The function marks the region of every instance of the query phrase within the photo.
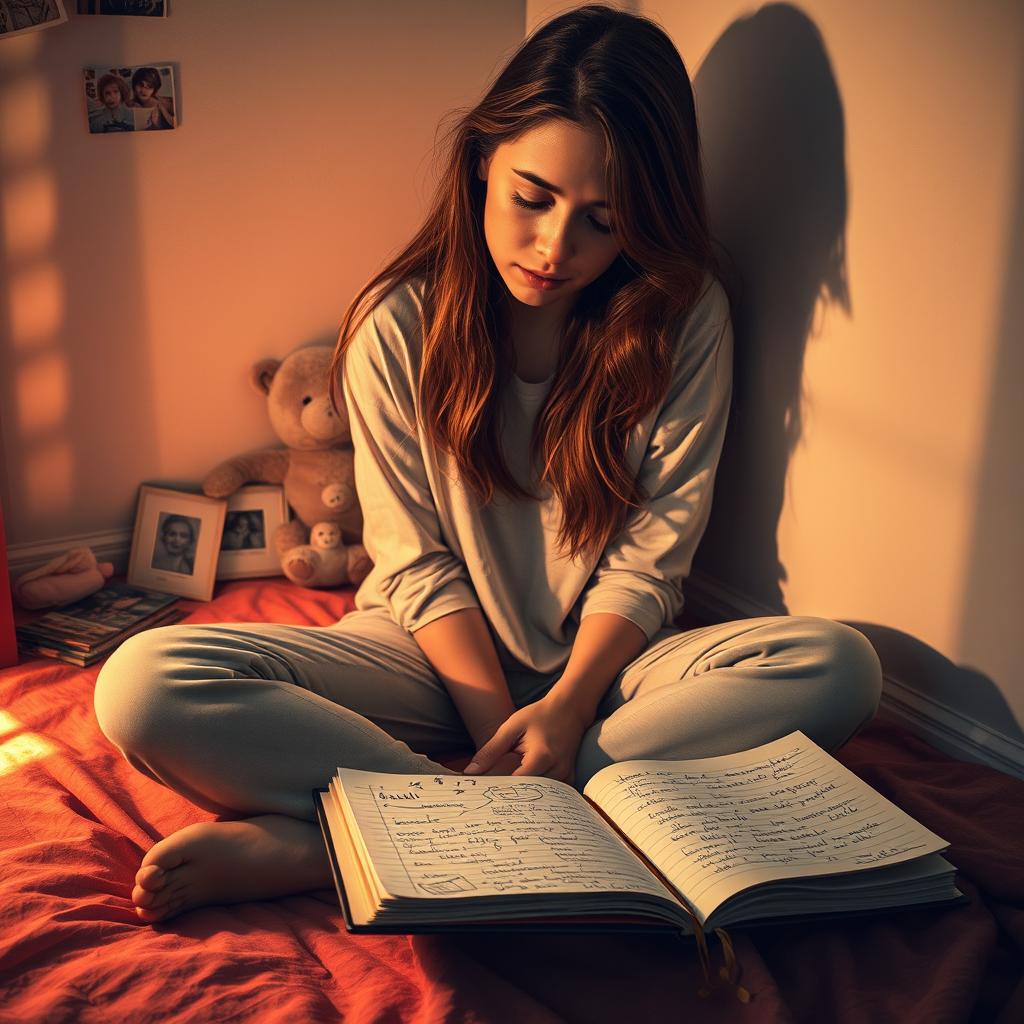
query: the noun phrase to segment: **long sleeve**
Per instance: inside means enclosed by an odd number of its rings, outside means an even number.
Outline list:
[[[714,479],[727,425],[732,381],[732,336],[727,297],[716,281],[685,324],[670,388],[651,431],[638,476],[649,497],[645,508],[633,513],[621,532],[607,545],[582,597],[581,617],[598,612],[612,612],[631,620],[650,638],[678,615],[683,603],[682,586],[710,512]]]
[[[384,604],[399,625],[411,632],[444,615],[465,608],[480,607],[465,566],[444,541],[422,453],[415,412],[415,381],[419,378],[410,356],[409,344],[418,340],[418,326],[411,322],[414,306],[395,302],[379,304],[361,325],[345,354],[342,384],[353,439],[355,484],[364,519],[364,543],[375,566],[361,587],[357,603],[366,594],[369,604]]]

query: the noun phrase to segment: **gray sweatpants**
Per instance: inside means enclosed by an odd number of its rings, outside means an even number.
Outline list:
[[[474,748],[455,706],[413,638],[383,610],[353,611],[332,627],[255,624],[181,625],[152,629],[127,640],[110,658],[96,680],[95,709],[101,730],[135,768],[203,808],[228,816],[278,813],[313,821],[312,789],[326,786],[338,767],[405,773],[448,773],[430,755]],[[881,671],[875,651],[861,633],[843,624],[813,617],[769,617],[736,621],[688,631],[666,628],[612,682],[578,751],[575,784],[580,789],[600,767],[631,759],[683,759],[730,753],[765,743],[798,728],[829,751],[838,748],[875,714],[881,691]],[[514,704],[520,708],[545,694],[559,675],[534,673],[508,658],[502,658]]]

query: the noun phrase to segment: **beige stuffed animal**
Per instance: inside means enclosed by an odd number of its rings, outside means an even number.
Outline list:
[[[267,398],[271,424],[286,448],[266,450],[229,459],[213,469],[202,482],[205,495],[223,499],[249,482],[283,483],[286,499],[296,518],[276,529],[274,543],[285,576],[301,586],[326,587],[348,584],[359,585],[373,566],[361,542],[363,521],[355,492],[351,436],[344,408],[337,414],[331,406],[328,390],[328,378],[332,347],[310,346],[294,351],[282,361],[267,358],[253,365],[250,376],[253,386]]]

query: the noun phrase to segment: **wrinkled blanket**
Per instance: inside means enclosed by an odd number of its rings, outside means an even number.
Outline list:
[[[129,897],[141,857],[156,840],[188,824],[215,818],[132,769],[98,730],[91,701],[97,666],[84,671],[52,660],[34,659],[0,674],[0,1021],[134,1022],[285,1021],[417,1022],[681,1021],[978,1022],[1024,1020],[1024,783],[988,768],[953,760],[895,725],[878,718],[837,755],[848,767],[946,840],[969,906],[901,911],[883,918],[733,933],[743,984],[755,994],[746,1006],[723,988],[701,999],[702,980],[695,950],[670,936],[518,934],[419,936],[351,936],[338,909],[309,895],[194,910],[153,927],[137,920]],[[280,579],[225,583],[209,604],[189,604],[192,621],[266,621],[329,624],[353,607],[351,591],[306,591]]]

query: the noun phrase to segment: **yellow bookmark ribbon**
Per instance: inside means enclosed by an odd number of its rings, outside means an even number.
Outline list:
[[[714,928],[714,934],[718,937],[722,947],[724,963],[719,967],[716,980],[712,980],[711,971],[711,958],[704,929],[694,916],[695,936],[700,962],[705,984],[698,989],[699,998],[706,999],[711,995],[713,990],[723,983],[732,988],[737,999],[744,1004],[751,1002],[752,995],[749,990],[739,983],[740,969],[731,938],[723,928]]]

